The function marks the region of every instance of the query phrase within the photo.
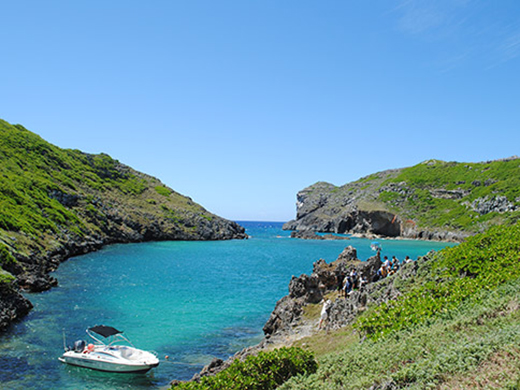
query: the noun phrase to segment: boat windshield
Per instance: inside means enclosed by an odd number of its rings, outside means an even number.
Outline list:
[[[110,346],[118,342],[122,342],[127,343],[132,346],[134,345],[122,334],[123,332],[116,329],[112,327],[102,325],[98,325],[87,329],[87,333],[89,336],[100,344],[107,346]],[[100,335],[107,340],[104,341],[96,337],[94,334]]]

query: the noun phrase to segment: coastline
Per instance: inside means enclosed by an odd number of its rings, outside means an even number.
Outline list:
[[[0,280],[0,286],[2,290],[0,296],[0,332],[5,332],[13,322],[21,320],[30,312],[33,306],[29,299],[20,293],[24,292],[31,294],[45,291],[58,286],[58,280],[49,274],[58,269],[60,264],[74,257],[96,252],[108,245],[168,241],[213,241],[237,239],[247,239],[244,228],[235,222],[219,218],[217,223],[223,225],[208,236],[191,237],[183,235],[177,236],[158,230],[149,235],[134,235],[122,234],[118,236],[110,236],[91,238],[87,240],[81,239],[71,239],[58,245],[54,250],[43,253],[34,253],[29,256],[25,256],[15,253],[16,262],[9,270],[16,277]],[[19,264],[23,264],[23,268]]]
[[[429,255],[424,256],[418,260],[407,264],[402,263],[402,269],[394,275],[365,285],[349,294],[348,298],[344,298],[338,290],[338,281],[339,277],[346,274],[348,270],[356,269],[359,274],[372,280],[372,277],[383,263],[378,252],[373,256],[363,261],[357,258],[357,250],[351,246],[347,246],[334,262],[327,263],[323,260],[316,261],[313,265],[313,271],[310,275],[304,274],[298,277],[293,276],[289,284],[289,293],[278,301],[263,329],[264,337],[259,343],[241,350],[225,360],[215,358],[198,373],[194,375],[190,381],[198,381],[202,376],[214,375],[228,367],[236,359],[243,361],[249,356],[257,354],[261,351],[270,351],[277,348],[294,346],[300,340],[318,335],[323,332],[335,331],[345,327],[353,322],[359,313],[363,312],[368,304],[378,304],[384,301],[396,298],[400,294],[398,286],[400,280],[411,278],[416,274],[420,262],[429,261]],[[321,330],[319,328],[319,312],[325,299],[332,299],[328,318]],[[180,382],[174,379],[173,384]]]

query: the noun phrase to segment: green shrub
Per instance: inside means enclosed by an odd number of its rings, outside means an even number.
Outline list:
[[[156,186],[155,189],[157,193],[163,196],[168,197],[169,197],[172,191],[166,187],[162,186]]]
[[[377,338],[392,331],[404,329],[427,320],[435,316],[442,315],[456,307],[465,300],[482,290],[490,290],[510,280],[520,277],[520,223],[510,226],[494,226],[485,233],[471,237],[465,242],[455,247],[445,249],[439,252],[433,264],[429,280],[423,284],[416,286],[396,300],[385,303],[369,310],[359,318],[354,326],[373,338]]]
[[[293,376],[314,373],[317,369],[317,364],[312,353],[299,348],[294,347],[288,348],[284,347],[279,349],[268,352],[261,352],[256,356],[248,356],[245,361],[234,360],[230,367],[214,376],[204,377],[198,382],[187,382],[175,385],[171,389],[180,390],[191,390],[216,389],[237,390],[241,389],[256,390],[265,390],[274,389],[282,384]]]
[[[13,255],[12,255],[4,244],[0,243],[0,266],[6,264],[12,264],[17,262]]]
[[[15,277],[11,274],[8,272],[1,269],[0,270],[0,284],[11,284],[15,279]]]

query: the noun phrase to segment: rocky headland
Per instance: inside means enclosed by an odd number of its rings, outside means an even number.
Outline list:
[[[234,222],[222,218],[209,212],[189,198],[176,192],[153,177],[137,171],[104,154],[94,155],[75,150],[67,150],[56,147],[19,125],[12,125],[0,120],[0,262],[2,268],[0,276],[0,330],[4,329],[13,321],[26,315],[33,305],[18,292],[22,289],[29,292],[43,291],[57,285],[58,281],[49,274],[67,259],[97,250],[108,244],[168,240],[222,240],[247,238],[244,228]]]
[[[520,173],[519,161],[517,156],[506,159],[476,163],[461,163],[430,160],[409,168],[394,169],[376,173],[339,187],[325,182],[319,182],[297,193],[297,211],[295,219],[286,223],[283,229],[303,232],[307,231],[337,233],[348,233],[366,237],[386,237],[460,242],[469,236],[486,230],[490,225],[513,222],[520,211],[520,192],[518,188]]]

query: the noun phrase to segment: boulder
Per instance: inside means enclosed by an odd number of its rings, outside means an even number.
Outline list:
[[[15,283],[2,282],[0,285],[0,330],[4,330],[14,321],[23,317],[29,313],[33,306],[29,300],[28,300],[19,293]]]

